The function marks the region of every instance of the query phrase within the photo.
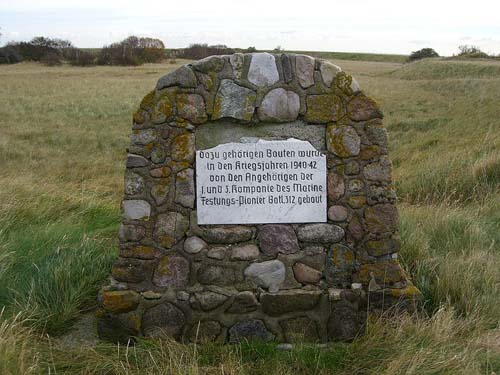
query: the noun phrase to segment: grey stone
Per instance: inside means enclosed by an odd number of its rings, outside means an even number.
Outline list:
[[[385,128],[383,126],[379,125],[367,125],[366,128],[366,133],[370,141],[374,144],[379,145],[384,147],[387,146],[388,139],[387,138],[387,132]]]
[[[339,157],[346,158],[358,155],[360,151],[361,141],[359,136],[354,128],[350,126],[345,126],[343,125],[339,126],[335,124],[327,126],[327,144],[328,150]]]
[[[348,189],[349,191],[358,192],[362,190],[364,186],[364,184],[362,180],[358,179],[353,179],[348,182]]]
[[[146,201],[142,200],[124,200],[122,203],[123,213],[123,217],[128,220],[148,220],[150,216],[151,212],[151,208],[150,204]]]
[[[330,201],[336,201],[342,197],[345,193],[345,185],[343,176],[340,174],[332,172],[329,172],[327,178],[327,195]]]
[[[226,248],[224,247],[213,247],[215,248],[211,248],[207,253],[207,257],[208,257],[212,259],[222,260],[225,258],[226,252]]]
[[[259,87],[263,87],[272,85],[279,81],[279,76],[274,56],[268,53],[253,53],[248,74],[248,81]]]
[[[198,253],[203,250],[204,250],[208,247],[207,243],[200,238],[196,236],[192,236],[187,238],[184,243],[184,249],[187,253],[194,254]]]
[[[319,302],[321,295],[321,291],[309,291],[301,289],[295,289],[280,291],[277,293],[262,293],[260,299],[263,312],[272,316],[276,316],[294,311],[305,311],[313,309]]]
[[[242,245],[236,246],[231,249],[231,259],[234,260],[250,260],[258,258],[259,254],[260,254],[259,249],[256,245],[250,244],[245,244],[247,245]]]
[[[229,117],[240,120],[247,121],[251,121],[255,107],[256,93],[252,90],[238,85],[231,80],[225,79],[221,81],[221,82],[214,101],[214,107],[212,117],[215,120],[222,118]]]
[[[385,156],[381,156],[378,162],[371,163],[365,166],[363,171],[364,175],[368,180],[377,181],[391,182],[392,162]]]
[[[151,189],[151,195],[155,201],[157,205],[161,205],[163,204],[168,200],[170,191],[171,191],[171,178],[163,178],[154,183]]]
[[[193,63],[192,65],[195,70],[205,73],[214,72],[218,72],[222,70],[224,66],[224,58],[221,56],[209,56]]]
[[[298,117],[300,106],[300,101],[299,97],[295,92],[286,90],[282,88],[276,88],[267,93],[258,109],[259,119],[262,121],[275,121],[280,122],[293,121]]]
[[[188,168],[177,173],[175,181],[176,190],[175,193],[175,202],[180,204],[185,207],[190,208],[194,208],[195,196],[194,169]]]
[[[340,72],[341,72],[341,68],[336,65],[331,63],[331,62],[324,60],[320,62],[320,71],[322,76],[323,82],[324,82],[326,86],[331,87],[331,85],[336,75]]]
[[[298,81],[301,87],[306,88],[310,87],[310,86],[314,85],[314,65],[315,63],[314,58],[306,55],[296,55],[295,57],[296,73]]]
[[[205,100],[201,95],[197,94],[188,94],[178,93],[176,97],[176,102],[177,106],[178,116],[195,124],[199,124],[203,123],[207,121],[207,116],[205,108]]]
[[[210,243],[228,244],[247,241],[251,239],[253,234],[252,228],[243,226],[235,226],[231,227],[207,227],[202,229],[201,236],[204,240]]]
[[[147,159],[142,156],[133,154],[128,154],[126,164],[127,168],[132,168],[148,166],[150,163]]]
[[[232,285],[238,280],[235,269],[227,266],[210,265],[198,268],[198,279],[199,283],[206,285]]]
[[[212,343],[220,334],[222,330],[220,323],[216,321],[212,320],[207,320],[198,322],[191,327],[187,335],[188,341],[195,343]]]
[[[242,75],[244,60],[244,55],[241,53],[234,53],[234,54],[230,56],[229,60],[233,70],[233,73],[236,79],[240,79]]]
[[[276,260],[272,260],[259,263],[254,263],[247,267],[244,272],[245,277],[251,280],[255,284],[262,287],[267,288],[271,292],[275,292],[279,290],[279,286],[284,282],[285,278],[285,266],[282,261]]]
[[[361,91],[360,87],[358,83],[354,77],[351,77],[351,83],[350,88],[353,93],[353,94],[357,94],[357,93],[361,92]]]
[[[230,307],[225,311],[228,313],[245,313],[257,310],[258,304],[257,299],[253,293],[249,291],[244,291],[237,294],[234,298],[234,300]]]
[[[127,225],[121,224],[119,228],[118,236],[120,241],[122,242],[126,242],[130,241],[135,242],[139,241],[143,238],[144,238],[146,230],[143,226]]]
[[[158,144],[152,149],[150,157],[152,162],[156,164],[158,164],[162,163],[165,159],[167,155],[166,149],[165,145],[162,144]]]
[[[329,220],[336,221],[338,222],[347,220],[348,215],[348,211],[346,207],[338,205],[334,205],[336,206],[331,206],[328,210],[328,216]]]
[[[294,276],[297,281],[303,284],[314,284],[319,282],[321,278],[322,274],[321,272],[301,262],[296,262],[293,267]]]
[[[188,301],[189,299],[189,293],[188,293],[184,291],[178,291],[176,295],[177,299],[181,301]]]
[[[205,292],[194,293],[195,302],[191,304],[194,307],[198,307],[205,311],[209,311],[214,309],[220,306],[228,300],[228,296],[210,291],[203,291]]]
[[[171,148],[171,155],[173,160],[178,161],[185,161],[191,163],[195,160],[195,138],[194,134],[190,133],[185,133],[175,137],[172,141]]]
[[[157,300],[161,298],[162,296],[162,294],[161,293],[157,293],[150,290],[143,292],[140,294],[147,300]]]
[[[356,161],[351,161],[345,164],[345,174],[349,175],[353,175],[358,174],[360,170],[359,165]]]
[[[154,231],[154,239],[163,247],[170,248],[182,239],[189,227],[189,219],[180,213],[176,212],[168,212],[163,214],[158,215]]]
[[[287,83],[291,82],[292,78],[292,66],[290,57],[286,54],[282,54],[281,57],[281,61],[283,73],[283,78],[285,82],[286,83]]]
[[[275,256],[280,253],[283,254],[289,254],[297,252],[299,250],[299,246],[296,234],[292,227],[287,225],[273,224],[261,226],[258,235],[261,250],[265,256]]]
[[[159,262],[153,276],[153,283],[158,286],[162,287],[177,288],[186,286],[189,279],[189,262],[181,256],[175,255],[165,255]]]
[[[144,180],[141,176],[135,173],[128,171],[127,171],[125,175],[125,181],[124,186],[125,184],[124,190],[126,195],[133,195],[142,193],[144,190],[145,185]]]
[[[159,79],[157,85],[157,89],[160,90],[167,87],[174,86],[179,86],[185,88],[195,88],[197,85],[197,80],[195,75],[192,69],[185,65],[165,75]]]
[[[309,224],[303,225],[298,228],[297,234],[299,241],[310,242],[315,242],[326,243],[337,242],[341,240],[344,236],[344,230],[340,227],[336,225],[323,223],[319,223],[315,224]]]
[[[170,337],[179,338],[183,327],[186,321],[184,314],[181,310],[171,303],[165,302],[165,303],[155,306],[145,311],[142,321],[142,327],[144,335],[151,337],[165,335]]]
[[[157,135],[155,130],[153,129],[147,129],[143,130],[134,130],[130,136],[130,140],[131,144],[141,145],[145,145],[151,143],[155,141]]]
[[[229,330],[229,343],[237,343],[248,340],[256,339],[266,341],[271,341],[274,339],[274,335],[268,331],[263,321],[256,319],[249,319],[251,320],[242,321],[232,326]]]
[[[293,345],[289,343],[281,343],[283,344],[278,344],[276,347],[277,350],[284,351],[289,351],[293,350]]]

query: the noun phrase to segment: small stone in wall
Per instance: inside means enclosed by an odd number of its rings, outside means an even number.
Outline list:
[[[262,293],[260,300],[263,312],[272,316],[276,316],[293,311],[305,311],[313,309],[319,302],[322,292],[320,291],[309,291],[301,289],[295,289],[291,290],[287,290],[276,293]]]
[[[327,128],[327,146],[329,151],[338,156],[344,158],[352,157],[358,155],[360,151],[361,140],[356,131],[353,127],[343,125],[339,126],[335,124],[330,124]]]
[[[350,118],[354,121],[365,121],[377,118],[382,118],[383,115],[378,106],[373,100],[361,94],[354,97],[348,104],[347,108]]]
[[[145,185],[144,180],[141,176],[136,173],[131,172],[127,170],[125,177],[125,186],[124,190],[126,195],[133,195],[142,193],[144,189]]]
[[[245,277],[251,280],[255,284],[262,287],[267,288],[271,292],[276,292],[279,290],[279,286],[284,282],[285,278],[285,265],[281,261],[277,260],[272,260],[259,263],[254,263],[247,267],[244,272]]]
[[[153,129],[146,129],[144,130],[134,130],[130,136],[130,138],[131,144],[140,145],[146,145],[155,141],[157,136],[156,131]]]
[[[193,63],[193,68],[198,71],[205,73],[208,73],[212,71],[214,72],[218,72],[222,70],[224,66],[224,58],[221,56],[211,56],[204,58]]]
[[[248,73],[248,81],[255,85],[260,87],[270,86],[279,81],[279,76],[274,56],[268,53],[253,53]]]
[[[178,116],[187,120],[195,124],[199,124],[203,123],[207,121],[207,116],[205,108],[205,102],[202,96],[198,94],[177,94],[176,101],[178,113]]]
[[[299,97],[295,92],[286,90],[282,88],[277,88],[268,92],[264,98],[258,110],[259,118],[262,121],[270,121],[283,122],[292,121],[296,119],[299,113],[300,105],[300,101]]]
[[[366,243],[366,248],[368,252],[371,256],[380,256],[388,254],[395,253],[400,250],[401,244],[401,240],[397,237],[391,237],[378,240],[371,240]]]
[[[151,195],[155,201],[157,205],[161,205],[167,201],[168,199],[171,188],[171,178],[163,178],[158,180],[156,180],[151,189]]]
[[[348,211],[346,207],[338,205],[333,205],[335,206],[331,206],[328,210],[328,218],[333,221],[341,222],[342,221],[346,221],[348,216]]]
[[[365,209],[365,220],[367,227],[368,231],[372,233],[380,233],[391,232],[397,230],[398,222],[398,214],[396,208],[391,204],[378,204],[380,205],[371,206]]]
[[[122,203],[123,213],[123,217],[128,220],[148,220],[150,216],[151,210],[151,206],[147,201],[141,200],[124,200]]]
[[[344,236],[344,230],[340,227],[336,225],[330,224],[319,223],[315,224],[306,224],[299,227],[297,233],[299,241],[308,242],[331,243],[340,241]]]
[[[243,69],[244,59],[244,55],[241,53],[235,53],[230,56],[229,60],[232,68],[233,69],[233,73],[236,79],[240,79],[242,75]]]
[[[226,266],[212,265],[207,266],[199,267],[197,274],[198,279],[199,283],[206,285],[216,285],[220,286],[233,285],[235,282],[240,281],[240,277],[237,277],[235,269],[231,267]]]
[[[121,224],[119,228],[118,236],[120,241],[123,242],[129,242],[127,241],[135,242],[140,241],[143,237],[144,239],[145,233],[146,231],[144,227],[140,226],[130,225]]]
[[[344,195],[345,191],[344,177],[340,174],[332,172],[329,172],[327,178],[327,194],[328,198],[332,201],[336,201]]]
[[[303,284],[314,284],[319,282],[321,278],[322,274],[321,272],[301,262],[296,262],[293,267],[294,276],[297,281]]]
[[[391,180],[392,164],[388,157],[384,156],[381,156],[378,162],[371,163],[365,166],[363,172],[365,176],[368,180],[377,181],[390,182]]]
[[[286,83],[287,83],[291,82],[293,77],[292,74],[292,67],[291,60],[288,54],[282,54],[281,57],[281,61],[283,72],[283,78],[285,82]]]
[[[270,332],[267,329],[265,325],[262,320],[254,319],[244,321],[240,322],[232,326],[229,330],[229,343],[237,343],[246,341],[254,339],[265,341],[269,341],[273,340],[275,336]]]
[[[191,163],[194,161],[195,153],[195,143],[194,134],[190,133],[186,133],[177,136],[173,139],[171,147],[171,155],[173,160],[178,161],[185,161]]]
[[[310,87],[310,86],[314,85],[314,67],[315,61],[312,57],[304,55],[295,55],[296,75],[299,83],[301,87],[306,88]]]
[[[299,246],[296,234],[293,228],[287,225],[273,224],[261,226],[258,233],[258,237],[261,249],[264,255],[269,256],[275,256],[278,254],[289,254],[297,252],[299,250]]]
[[[196,254],[203,250],[204,250],[208,247],[207,243],[200,238],[196,236],[192,236],[187,238],[184,243],[184,250],[188,253],[192,254]]]
[[[191,305],[196,308],[198,307],[205,311],[209,311],[214,309],[222,305],[228,300],[228,296],[210,291],[204,291],[206,292],[195,293],[194,296],[195,300]]]
[[[194,208],[195,196],[194,169],[188,168],[177,173],[175,181],[176,188],[175,195],[175,202],[180,204],[185,207],[190,208]]]
[[[238,85],[231,80],[225,79],[221,81],[221,82],[214,101],[214,107],[212,117],[213,120],[229,117],[240,120],[247,121],[251,120],[255,109],[256,93],[252,90]]]
[[[257,299],[253,293],[249,291],[244,291],[239,293],[235,296],[232,305],[225,311],[228,313],[245,313],[257,310],[258,304]]]
[[[213,259],[222,260],[225,258],[226,252],[226,248],[224,247],[213,247],[215,248],[211,248],[207,253],[207,257]]]
[[[309,95],[306,97],[307,107],[307,111],[304,118],[306,122],[315,123],[328,123],[337,121],[344,116],[345,110],[341,98],[333,94],[323,94],[319,95]]]
[[[173,255],[165,255],[160,261],[154,273],[153,279],[153,283],[158,286],[162,287],[177,288],[186,286],[189,279],[189,262],[181,256]]]
[[[189,220],[185,216],[180,213],[176,212],[167,212],[167,213],[158,215],[155,227],[154,234],[154,238],[161,246],[166,248],[170,248],[178,242],[184,235],[189,227]]]
[[[185,65],[165,75],[159,79],[157,85],[157,89],[160,90],[164,88],[174,86],[178,86],[184,88],[194,88],[197,86],[197,82],[196,77],[192,69]]]
[[[204,228],[200,234],[208,243],[228,244],[247,241],[251,239],[253,235],[253,231],[252,228],[243,226],[236,226],[232,227],[212,227]]]
[[[132,168],[148,166],[150,163],[145,157],[138,155],[132,154],[128,154],[127,156],[127,160],[126,164],[127,168]]]
[[[107,291],[103,293],[102,298],[102,304],[104,309],[109,312],[114,313],[121,313],[133,310],[138,306],[139,302],[139,295],[135,291],[129,290],[124,291]]]
[[[143,332],[146,336],[155,337],[164,335],[170,337],[179,338],[186,320],[182,311],[171,303],[165,302],[165,303],[155,306],[145,311],[142,321]]]
[[[320,70],[324,84],[329,87],[331,86],[334,79],[339,72],[341,72],[341,68],[336,65],[333,64],[328,61],[321,61],[320,66]]]
[[[231,259],[234,260],[252,260],[258,258],[259,254],[260,254],[259,249],[256,245],[251,244],[248,244],[244,245],[234,246],[231,250]]]

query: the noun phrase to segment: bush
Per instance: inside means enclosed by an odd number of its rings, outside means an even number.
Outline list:
[[[40,63],[43,59],[48,60],[55,61],[54,53],[55,54],[59,55],[60,59],[64,58],[66,52],[74,47],[70,41],[61,39],[39,36],[34,38],[28,42],[10,43],[8,46],[14,49],[22,56],[24,60],[36,61]]]
[[[407,62],[411,62],[426,58],[439,57],[439,55],[434,49],[430,48],[424,48],[422,49],[417,51],[413,51],[408,58]]]
[[[209,56],[214,55],[218,55],[231,54],[235,53],[234,49],[229,48],[225,45],[214,45],[210,46],[207,44],[192,44],[188,47],[180,51],[179,57],[196,60],[202,59]]]
[[[60,54],[56,51],[53,52],[51,51],[41,58],[40,62],[47,66],[58,66],[62,64],[62,60]]]
[[[9,64],[18,63],[23,61],[23,57],[22,56],[16,49],[11,47],[12,46],[5,46],[7,47],[0,48],[0,64]]]
[[[74,66],[91,66],[96,64],[96,55],[90,52],[85,51],[75,48],[73,48],[67,52],[67,59],[70,64]]]
[[[489,55],[482,51],[481,51],[479,47],[471,45],[462,45],[458,47],[460,52],[459,51],[458,57],[473,58],[487,58],[490,56]]]
[[[114,43],[108,46],[103,47],[98,58],[98,64],[103,65],[133,65],[131,66],[139,65],[143,63],[153,63],[160,62],[165,57],[164,50],[165,46],[161,40],[152,38],[140,38],[132,36],[118,43]]]

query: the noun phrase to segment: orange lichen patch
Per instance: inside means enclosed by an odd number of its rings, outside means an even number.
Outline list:
[[[383,261],[385,262],[371,263],[361,265],[360,269],[358,273],[355,278],[357,282],[367,285],[371,278],[372,272],[376,281],[381,285],[393,284],[397,282],[407,281],[407,276],[405,272],[397,261]]]
[[[134,123],[139,124],[143,124],[145,120],[145,119],[141,110],[137,110],[133,115],[133,119]]]
[[[119,313],[126,312],[133,310],[138,306],[139,302],[139,294],[130,290],[125,291],[107,291],[102,294],[102,305],[105,310],[109,312],[115,313]]]
[[[344,72],[341,72],[336,75],[335,80],[335,85],[346,94],[348,95],[352,95],[352,91],[351,86],[353,77],[349,75]]]
[[[420,290],[411,283],[409,283],[409,285],[404,288],[400,289],[396,288],[391,288],[390,291],[391,296],[396,298],[405,299],[418,299],[422,297],[422,292],[421,294]]]
[[[154,259],[159,256],[159,251],[153,247],[149,246],[139,245],[135,246],[125,247],[120,250],[120,256],[128,258],[149,259]]]
[[[348,200],[348,204],[353,208],[360,208],[366,205],[367,201],[365,196],[350,196]]]
[[[178,136],[173,139],[171,147],[171,151],[172,159],[176,161],[186,161],[190,163],[194,162],[195,152],[195,142],[194,135],[190,133],[186,133]]]
[[[362,160],[369,160],[373,159],[378,156],[381,155],[381,149],[379,146],[375,145],[371,145],[362,148],[360,153],[359,156]]]
[[[306,99],[307,105],[307,111],[304,118],[306,122],[317,123],[326,123],[340,120],[345,114],[345,109],[341,98],[334,94],[324,94],[320,95],[308,95]]]
[[[151,109],[153,108],[156,101],[155,93],[154,89],[153,91],[149,92],[142,100],[139,107],[145,110]]]
[[[167,177],[171,175],[172,171],[172,170],[170,167],[166,166],[163,167],[161,167],[153,169],[150,170],[150,174],[152,177],[159,178]]]

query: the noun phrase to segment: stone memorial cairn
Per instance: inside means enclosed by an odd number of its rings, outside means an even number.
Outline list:
[[[387,155],[387,135],[382,123],[382,114],[374,101],[363,94],[355,80],[330,62],[304,55],[259,53],[237,54],[229,56],[213,56],[182,67],[160,78],[155,89],[145,96],[133,118],[131,141],[127,155],[122,223],[119,230],[120,252],[112,271],[111,283],[99,293],[98,329],[101,338],[125,342],[131,337],[163,335],[190,342],[207,340],[232,343],[253,338],[283,342],[307,341],[350,340],[363,330],[367,312],[397,305],[409,307],[420,295],[396,259],[400,244],[394,187],[391,182],[391,163]],[[326,134],[328,219],[327,223],[235,225],[197,225],[195,186],[195,140],[197,129],[219,118],[257,128],[260,123],[280,123],[302,120],[304,127],[323,126]]]

